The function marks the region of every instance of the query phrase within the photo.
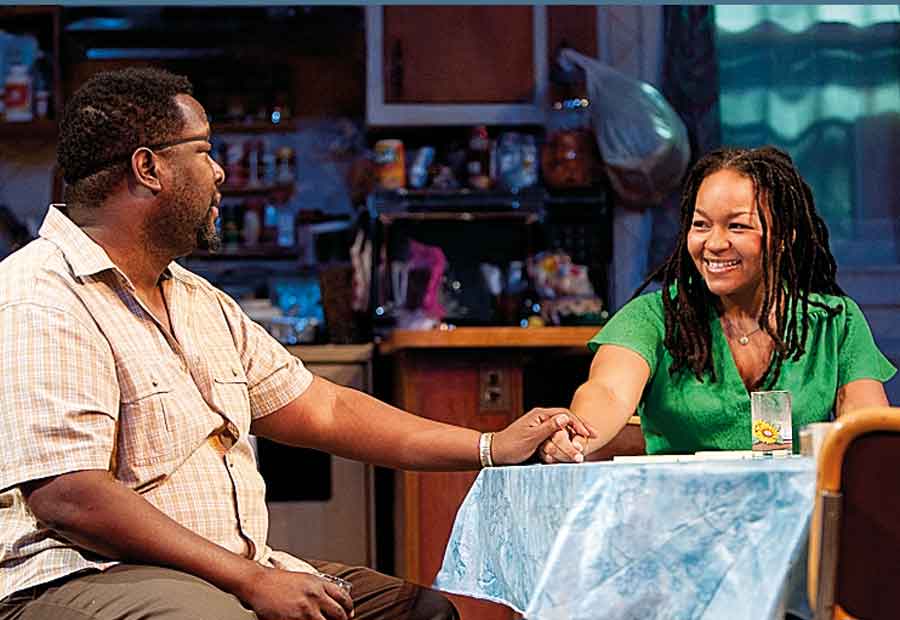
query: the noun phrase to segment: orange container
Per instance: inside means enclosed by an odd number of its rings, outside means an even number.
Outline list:
[[[378,169],[379,186],[385,189],[397,189],[404,188],[406,184],[405,163],[405,155],[403,141],[395,139],[387,139],[376,142],[375,147],[375,159]]]

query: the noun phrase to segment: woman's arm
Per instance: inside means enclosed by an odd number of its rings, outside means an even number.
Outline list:
[[[851,411],[866,407],[881,406],[890,406],[882,382],[874,379],[857,379],[846,384],[838,389],[835,404],[835,412],[838,417]]]
[[[593,359],[588,380],[576,390],[570,409],[572,413],[589,426],[595,432],[595,437],[589,440],[577,435],[572,436],[565,430],[556,433],[542,445],[540,452],[543,462],[581,462],[585,456],[604,446],[616,436],[636,410],[645,387],[650,377],[650,367],[642,356],[627,348],[608,344],[599,347]]]

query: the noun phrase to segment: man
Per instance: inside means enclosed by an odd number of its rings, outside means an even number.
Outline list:
[[[408,618],[417,620],[455,618],[455,609],[438,593],[362,568],[319,562],[312,564],[266,547],[267,520],[263,488],[248,440],[249,433],[388,466],[412,469],[471,469],[481,465],[516,463],[528,458],[543,439],[568,424],[581,435],[590,432],[560,409],[533,410],[494,436],[418,418],[368,396],[317,378],[244,315],[232,299],[172,261],[200,247],[216,246],[215,219],[225,173],[210,156],[210,126],[186,79],[150,68],[95,75],[72,97],[60,128],[58,160],[67,182],[66,205],[51,206],[38,238],[0,264],[0,438],[0,619],[264,619]],[[352,596],[319,573],[335,574],[352,582]]]

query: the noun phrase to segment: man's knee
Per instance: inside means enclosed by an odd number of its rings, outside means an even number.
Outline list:
[[[453,604],[443,595],[433,590],[425,588],[421,588],[418,592],[415,603],[410,611],[409,620],[459,620],[459,616],[457,611]]]

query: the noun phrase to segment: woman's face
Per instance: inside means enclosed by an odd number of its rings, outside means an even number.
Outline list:
[[[697,269],[710,291],[721,298],[729,298],[736,302],[754,303],[762,287],[763,270],[762,261],[763,233],[757,210],[753,183],[751,179],[733,170],[723,169],[707,176],[699,187],[687,237],[688,251]]]

